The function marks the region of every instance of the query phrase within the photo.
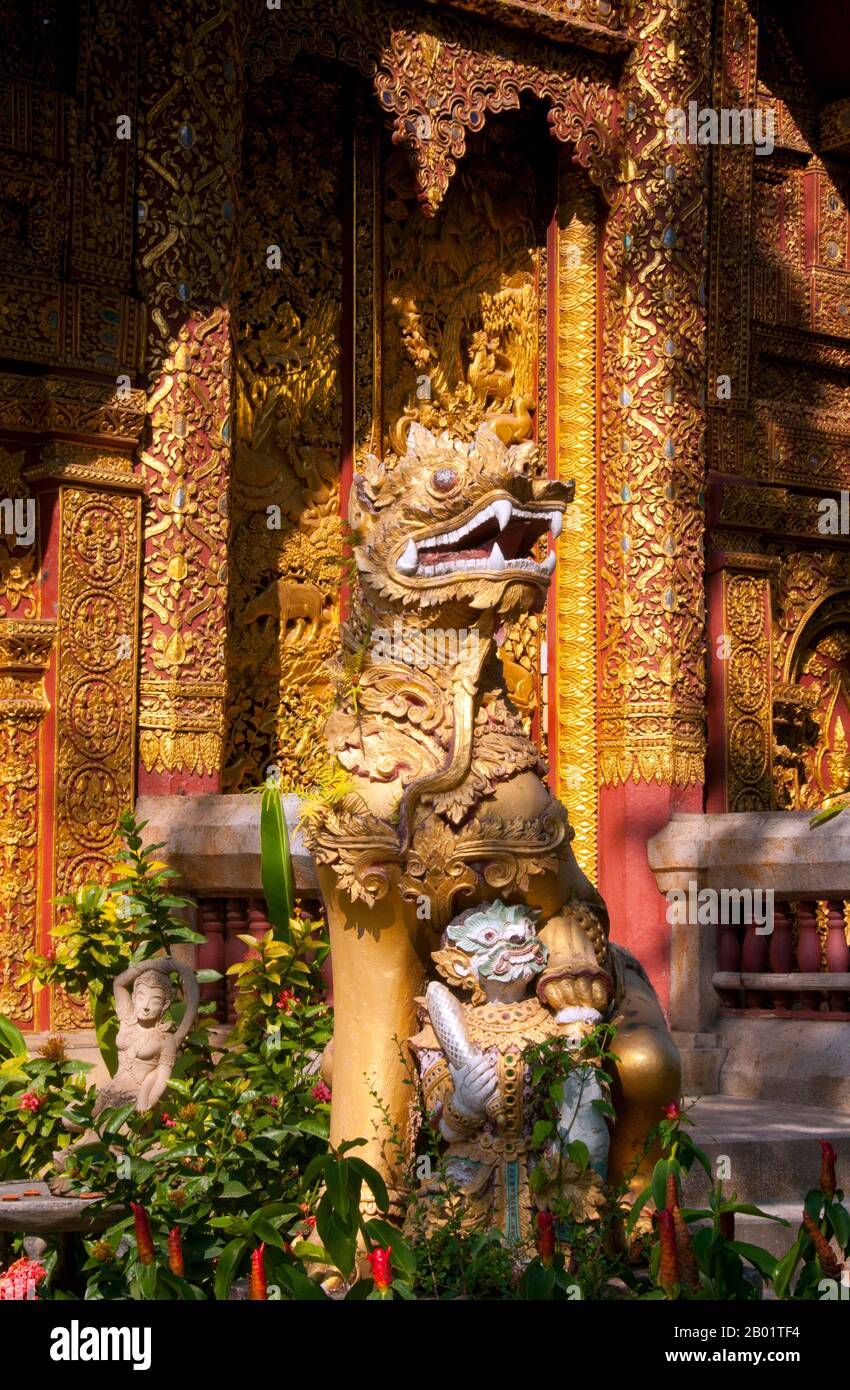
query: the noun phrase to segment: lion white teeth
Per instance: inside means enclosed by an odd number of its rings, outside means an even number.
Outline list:
[[[561,533],[563,524],[563,514],[560,512],[551,513],[550,529],[553,539],[557,539]]]
[[[488,568],[498,570],[503,570],[506,566],[506,561],[497,541],[495,542],[489,555]]]
[[[509,499],[499,499],[491,504],[491,510],[495,516],[498,522],[500,531],[503,531],[510,522],[513,508]]]
[[[412,538],[408,541],[407,547],[397,562],[397,569],[405,574],[411,575],[415,573],[417,569],[419,559],[417,546]]]
[[[550,575],[553,573],[556,563],[556,555],[555,551],[551,551],[548,555],[546,559],[542,564],[542,568],[546,573]]]

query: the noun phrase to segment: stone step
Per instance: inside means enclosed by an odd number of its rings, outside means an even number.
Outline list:
[[[819,1185],[820,1165],[819,1137],[830,1140],[836,1150],[838,1184],[850,1192],[850,1114],[813,1107],[766,1102],[714,1094],[685,1104],[692,1126],[692,1140],[715,1161],[722,1155],[728,1159],[727,1191],[736,1193],[740,1200],[758,1203],[791,1203],[799,1208],[807,1191]],[[685,1190],[686,1200],[702,1202],[707,1188],[695,1170],[690,1176]]]
[[[820,1184],[820,1137],[830,1140],[837,1152],[837,1183],[850,1191],[850,1116],[816,1107],[780,1104],[716,1095],[686,1102],[686,1111],[692,1123],[691,1138],[714,1161],[725,1154],[732,1172],[725,1185],[726,1192],[790,1223],[786,1226],[751,1215],[736,1216],[736,1238],[762,1247],[778,1257],[784,1254],[796,1238],[802,1217],[803,1200],[807,1192]],[[702,1169],[695,1167],[684,1184],[683,1199],[691,1207],[707,1207],[708,1180]]]

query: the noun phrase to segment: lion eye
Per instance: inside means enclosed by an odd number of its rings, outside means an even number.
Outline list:
[[[431,480],[434,489],[442,493],[447,493],[453,490],[456,486],[458,482],[458,475],[455,469],[446,467],[436,470],[433,474]]]

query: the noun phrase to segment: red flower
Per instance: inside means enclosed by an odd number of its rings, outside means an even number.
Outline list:
[[[553,1213],[547,1210],[538,1212],[537,1217],[538,1232],[536,1246],[538,1253],[545,1267],[550,1269],[555,1251],[555,1241],[554,1218]]]
[[[148,1216],[143,1205],[135,1202],[130,1203],[134,1215],[135,1233],[140,1264],[149,1265],[155,1263],[155,1255]]]
[[[681,1110],[679,1104],[675,1101],[670,1101],[664,1108],[664,1114],[666,1119],[673,1122],[677,1121],[681,1116]]]
[[[820,1139],[821,1153],[820,1187],[824,1195],[829,1198],[833,1197],[837,1189],[836,1174],[836,1152],[830,1141]]]
[[[656,1213],[660,1237],[660,1255],[658,1273],[658,1284],[666,1291],[679,1283],[679,1273],[675,1223],[673,1211],[666,1208]]]
[[[168,1237],[168,1261],[171,1272],[180,1277],[184,1277],[184,1266],[181,1237],[179,1228],[175,1227],[170,1230]]]
[[[249,1293],[250,1300],[257,1301],[268,1301],[267,1284],[264,1261],[264,1253],[265,1247],[264,1243],[252,1252],[251,1259],[251,1269]]]
[[[312,1089],[311,1094],[316,1101],[328,1103],[331,1099],[331,1090],[323,1081],[319,1081]]]
[[[4,1274],[0,1276],[0,1301],[14,1301],[37,1300],[37,1286],[46,1276],[46,1269],[38,1262],[25,1257],[14,1262]]]
[[[32,1091],[27,1091],[21,1098],[19,1104],[19,1108],[33,1113],[38,1111],[42,1102],[43,1097]]]
[[[294,996],[294,990],[290,988],[285,988],[278,996],[276,1002],[278,1009],[284,1013],[290,1013]]]
[[[175,1127],[176,1123],[164,1109],[161,1113],[161,1119],[164,1126],[169,1127]]]
[[[381,1293],[389,1289],[393,1278],[390,1258],[392,1247],[383,1248],[379,1247],[367,1253],[367,1258],[371,1267],[374,1282],[376,1287]]]

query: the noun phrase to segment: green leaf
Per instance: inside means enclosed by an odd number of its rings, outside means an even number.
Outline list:
[[[357,1226],[344,1223],[334,1210],[330,1200],[324,1197],[318,1207],[316,1228],[324,1246],[336,1267],[345,1278],[349,1277],[353,1269],[356,1249]]]
[[[587,1145],[582,1140],[574,1140],[569,1143],[567,1147],[567,1152],[570,1159],[579,1168],[580,1172],[584,1173],[589,1165],[589,1151]]]
[[[652,1187],[648,1187],[635,1199],[625,1225],[625,1232],[626,1236],[630,1235],[643,1208],[652,1196]]]
[[[119,1023],[114,1010],[111,996],[103,994],[97,997],[92,996],[92,1010],[98,1047],[110,1076],[114,1076],[118,1068],[118,1056],[116,1042]]]
[[[137,1264],[135,1277],[141,1296],[145,1300],[156,1300],[157,1294],[158,1270],[156,1264]]]
[[[289,923],[294,911],[294,879],[288,833],[280,789],[276,783],[268,780],[263,790],[261,802],[260,832],[261,878],[268,920],[274,928],[277,936],[287,940],[290,930]]]
[[[23,1034],[6,1016],[0,1015],[0,1039],[11,1054],[16,1057],[26,1057],[27,1053],[26,1043]]]
[[[819,812],[813,816],[809,823],[810,828],[815,828],[828,822],[840,814],[845,808],[845,804],[833,806]]]
[[[216,970],[212,969],[203,969],[196,972],[196,981],[200,984],[208,984],[224,978],[222,974]]]
[[[543,1142],[547,1138],[553,1133],[554,1127],[553,1122],[541,1119],[535,1122],[532,1134],[532,1146],[539,1147]]]
[[[773,1278],[773,1288],[777,1299],[783,1299],[788,1291],[795,1270],[801,1255],[805,1237],[801,1234],[795,1243],[777,1265]]]
[[[843,1251],[850,1242],[850,1215],[842,1204],[833,1202],[826,1206],[826,1214],[831,1224],[834,1235]]]
[[[385,1183],[381,1175],[363,1160],[358,1157],[353,1157],[348,1160],[350,1167],[358,1172],[375,1199],[380,1210],[386,1212],[389,1207],[389,1197]]]
[[[667,1178],[670,1167],[670,1160],[661,1159],[656,1163],[651,1180],[651,1194],[655,1203],[656,1209],[660,1211],[665,1207]]]
[[[247,1244],[244,1238],[236,1238],[226,1245],[219,1256],[214,1281],[214,1292],[216,1300],[223,1301],[227,1300],[235,1275],[236,1270],[247,1248]]]
[[[412,1277],[416,1274],[417,1262],[415,1252],[400,1234],[398,1228],[378,1218],[374,1218],[366,1222],[366,1231],[371,1240],[381,1247],[391,1247],[393,1268],[398,1268],[404,1275]]]
[[[748,1243],[735,1240],[730,1243],[735,1250],[769,1280],[773,1281],[778,1263],[776,1257],[762,1248]]]
[[[268,1245],[281,1249],[285,1249],[285,1243],[283,1238],[277,1230],[268,1220],[261,1218],[252,1221],[252,1232],[256,1238]]]
[[[790,1225],[788,1220],[773,1214],[765,1212],[753,1204],[749,1203],[723,1203],[721,1207],[721,1211],[733,1211],[737,1213],[756,1216],[766,1220],[770,1220],[786,1226]]]
[[[328,1165],[324,1173],[327,1195],[334,1209],[345,1223],[349,1212],[349,1164],[347,1160],[342,1159]]]
[[[228,1180],[223,1183],[221,1190],[221,1197],[228,1198],[246,1197],[251,1195],[249,1189],[242,1183],[236,1180]]]

